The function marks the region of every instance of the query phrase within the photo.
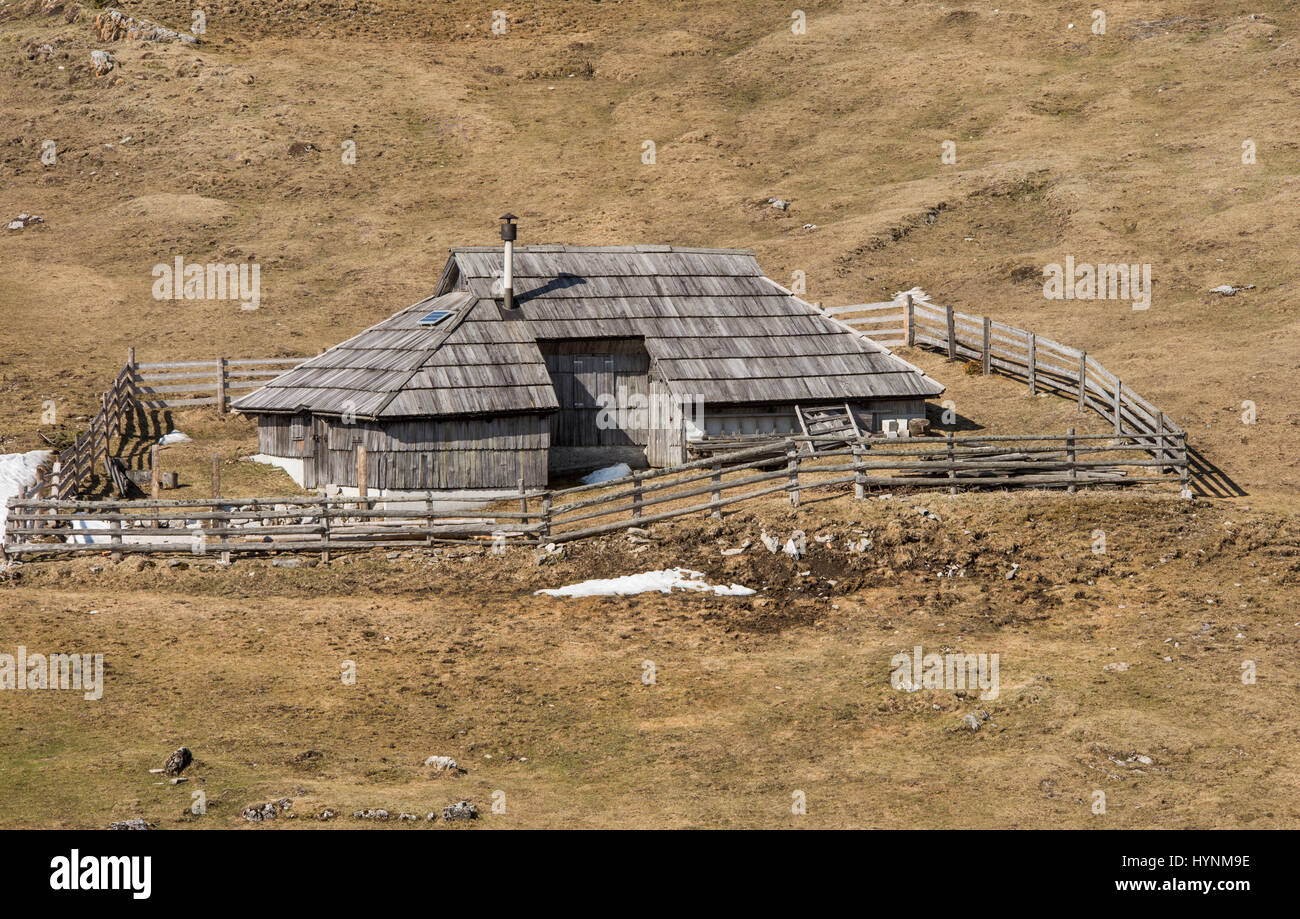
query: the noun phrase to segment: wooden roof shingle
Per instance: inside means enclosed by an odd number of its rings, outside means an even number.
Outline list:
[[[752,251],[651,246],[527,246],[514,249],[514,289],[518,311],[508,314],[497,306],[504,255],[499,247],[453,248],[437,294],[396,313],[234,402],[244,412],[312,412],[374,418],[550,411],[559,408],[537,339],[642,338],[673,393],[716,403],[740,403],[938,396],[944,387],[886,349],[858,335],[764,276]],[[439,308],[454,314],[438,326],[421,326],[418,319]]]

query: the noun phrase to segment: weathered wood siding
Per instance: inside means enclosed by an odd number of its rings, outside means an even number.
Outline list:
[[[308,415],[263,414],[256,417],[258,436],[258,449],[260,453],[272,456],[298,458],[304,455],[305,446],[309,442],[310,420]]]
[[[367,455],[367,486],[371,489],[415,490],[514,489],[522,476],[527,488],[545,487],[550,438],[546,416],[531,414],[487,418],[421,419],[380,422],[360,421],[346,425],[336,418],[317,416],[300,429],[306,432],[303,441],[293,440],[294,423],[290,416],[262,416],[259,420],[259,449],[271,455],[306,458],[304,487],[357,486],[357,445],[365,444]]]
[[[648,440],[643,412],[639,415],[629,412],[620,417],[602,409],[602,405],[612,408],[634,406],[635,400],[647,398],[649,389],[647,378],[650,360],[641,341],[634,339],[543,341],[539,343],[561,409],[550,417],[552,444],[558,446],[645,446]]]
[[[647,430],[646,455],[649,465],[653,467],[662,467],[674,465],[687,461],[684,430],[679,426],[655,426]],[[668,401],[671,394],[663,380],[652,374],[649,383],[649,395],[651,399]]]

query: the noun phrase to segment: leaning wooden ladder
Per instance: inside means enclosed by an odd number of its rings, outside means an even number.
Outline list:
[[[803,434],[810,437],[824,437],[838,434],[845,440],[860,438],[862,435],[853,412],[848,402],[834,405],[814,406],[807,407],[796,404],[796,414]],[[807,452],[816,454],[818,442],[814,441],[807,441]],[[833,442],[821,441],[823,449]]]

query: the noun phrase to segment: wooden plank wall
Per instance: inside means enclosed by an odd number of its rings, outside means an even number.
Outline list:
[[[648,463],[653,467],[666,467],[676,465],[687,461],[684,431],[680,427],[657,426],[649,429],[646,433],[646,455]],[[655,374],[650,374],[648,389],[650,399],[667,400],[671,397],[666,383]]]
[[[643,424],[625,426],[616,419],[607,419],[615,425],[602,427],[597,423],[601,413],[598,398],[613,396],[619,405],[628,405],[632,397],[649,395],[648,375],[650,359],[640,339],[606,339],[602,340],[571,340],[538,342],[561,407],[551,418],[551,442],[556,446],[646,446],[649,429]]]
[[[270,455],[306,459],[304,486],[311,488],[331,484],[353,487],[357,486],[357,445],[366,445],[368,489],[422,490],[516,488],[521,477],[528,488],[545,487],[550,434],[545,415],[534,414],[460,419],[404,419],[380,422],[360,421],[345,425],[340,419],[317,416],[312,424],[303,423],[301,416],[267,415],[259,416],[259,450]],[[293,439],[296,432],[304,435],[302,440]]]

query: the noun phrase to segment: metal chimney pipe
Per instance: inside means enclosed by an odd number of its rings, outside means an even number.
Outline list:
[[[504,244],[503,295],[505,309],[510,310],[515,308],[513,289],[513,247],[517,232],[515,222],[518,218],[512,214],[508,213],[500,218],[502,222],[500,234]]]

